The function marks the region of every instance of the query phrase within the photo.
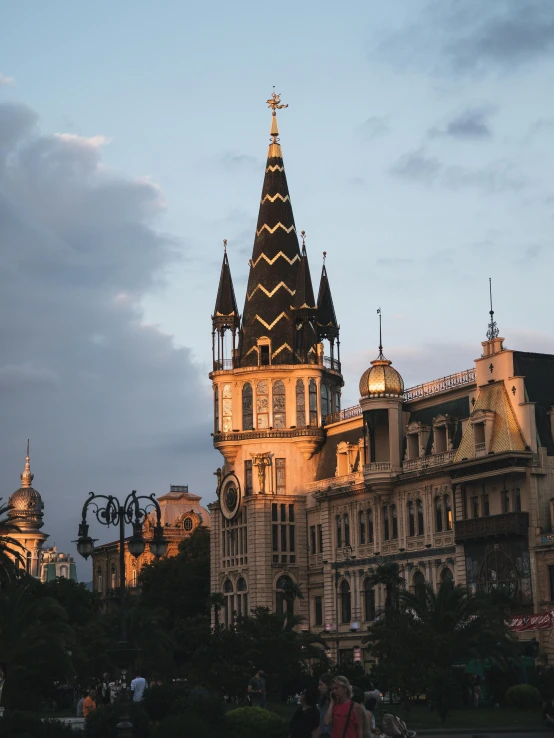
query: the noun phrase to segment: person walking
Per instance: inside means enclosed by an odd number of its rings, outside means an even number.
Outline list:
[[[289,734],[290,738],[318,738],[320,721],[320,713],[317,705],[319,694],[317,688],[307,688],[300,694],[299,699],[300,704],[290,723]]]
[[[352,689],[352,700],[360,706],[362,718],[363,718],[362,731],[363,738],[373,738],[372,725],[370,716],[368,714],[364,704],[364,694],[361,688],[354,686]]]
[[[352,688],[348,679],[344,676],[335,676],[331,686],[331,697],[329,706],[324,721],[326,725],[331,725],[331,738],[363,738],[363,715],[361,711],[361,706],[357,704],[351,699],[352,695]]]
[[[319,728],[319,734],[320,738],[328,738],[331,734],[331,725],[325,724],[324,720],[329,707],[331,686],[333,679],[333,675],[329,673],[325,673],[320,676],[318,686],[319,696],[320,723]]]
[[[83,709],[83,704],[85,700],[88,695],[88,691],[82,691],[81,696],[77,704],[76,711],[76,717],[79,718],[84,718]]]
[[[260,668],[256,672],[255,676],[250,679],[247,690],[252,706],[264,708],[266,707],[266,689],[265,674],[264,670]]]
[[[96,701],[96,694],[93,690],[87,693],[87,695],[84,700],[82,705],[83,717],[85,718],[93,711],[97,709]]]
[[[145,677],[140,676],[140,672],[136,672],[136,676],[132,681],[130,687],[133,697],[133,702],[141,702],[143,698],[144,693],[148,686]]]

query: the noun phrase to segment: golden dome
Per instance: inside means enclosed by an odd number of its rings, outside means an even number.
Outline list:
[[[34,478],[30,468],[29,445],[29,440],[27,443],[27,452],[23,474],[20,475],[22,486],[11,495],[8,501],[9,510],[8,513],[8,519],[17,525],[21,530],[40,529],[43,525],[43,515],[44,505],[40,494],[31,485]]]
[[[404,383],[402,378],[398,372],[391,366],[392,362],[386,359],[381,353],[379,358],[371,362],[371,367],[364,372],[360,380],[359,388],[361,397],[402,397],[404,390]]]

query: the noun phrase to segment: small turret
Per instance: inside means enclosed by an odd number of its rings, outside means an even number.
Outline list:
[[[224,254],[217,296],[212,321],[212,346],[214,371],[232,368],[236,350],[236,340],[240,325],[240,321],[227,253],[227,241],[223,240]],[[230,330],[232,334],[232,346],[226,350],[225,333]]]

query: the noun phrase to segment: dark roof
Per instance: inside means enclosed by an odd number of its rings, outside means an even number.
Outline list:
[[[272,350],[272,364],[295,364],[296,328],[292,309],[301,261],[301,257],[281,150],[276,138],[278,134],[275,117],[273,118],[271,132],[274,141],[269,148],[252,256],[242,321],[240,348],[241,366],[252,366],[258,363],[257,352],[253,350],[261,337],[270,337]],[[310,298],[315,305],[308,270],[304,282],[310,281],[305,297]],[[315,333],[313,352],[306,351],[306,355],[311,354],[315,357]]]
[[[471,414],[468,395],[455,399],[439,403],[410,412],[408,423],[417,422],[430,426],[431,430],[428,441],[426,450],[426,454],[430,454],[434,441],[434,433],[432,427],[432,423],[434,418],[440,415],[447,415],[453,418],[460,420],[468,418]],[[453,441],[454,450],[458,447],[461,441],[462,435],[462,428],[461,423],[457,423],[456,426]],[[404,408],[409,410],[409,406]]]
[[[323,264],[317,303],[318,308],[317,319],[318,331],[320,338],[327,338],[338,335],[339,327],[336,316],[325,264]]]
[[[218,290],[214,311],[213,320],[226,316],[232,316],[236,319],[234,322],[238,325],[239,316],[227,254],[226,251],[224,254]]]
[[[541,446],[546,447],[548,455],[554,455],[554,445],[549,418],[547,414],[548,409],[554,405],[554,355],[526,352],[514,351],[514,376],[523,376],[528,400],[536,403],[535,412],[537,432]]]
[[[307,255],[305,246],[303,244],[300,263],[296,282],[295,293],[292,299],[291,306],[294,310],[310,309],[311,312],[315,313],[316,307]]]
[[[353,428],[342,433],[334,435],[328,437],[324,446],[317,457],[318,462],[316,474],[316,481],[330,478],[335,476],[337,461],[337,447],[339,443],[344,442],[352,444],[358,444],[359,440],[363,437],[363,427]],[[362,470],[363,460],[359,458],[354,466],[353,472]]]

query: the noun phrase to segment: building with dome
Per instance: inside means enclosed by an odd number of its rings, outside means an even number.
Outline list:
[[[49,536],[41,530],[44,524],[43,519],[44,504],[40,494],[32,485],[35,476],[31,473],[29,449],[29,441],[27,441],[27,451],[23,473],[20,476],[22,486],[9,497],[8,504],[9,508],[7,517],[9,521],[17,527],[18,531],[10,533],[10,537],[19,542],[22,547],[20,551],[23,561],[22,565],[31,576],[40,577],[41,569],[41,556],[44,543]],[[22,563],[18,561],[18,566]]]
[[[210,527],[210,514],[200,503],[202,497],[190,493],[187,485],[171,485],[168,493],[156,498],[160,506],[161,514],[161,522],[164,532],[164,538],[169,542],[165,557],[177,555],[180,542],[190,536],[198,526]],[[106,602],[119,597],[119,538],[118,540],[94,547],[92,555],[93,581],[93,590],[99,593]],[[145,565],[156,560],[147,545],[143,554],[136,558],[131,555],[126,544],[125,551],[125,572],[128,588],[131,592],[137,589],[140,570]],[[155,513],[148,514],[143,527],[144,540],[148,543],[153,538],[156,521]]]
[[[363,642],[366,631],[385,609],[385,588],[371,585],[371,575],[381,563],[397,562],[406,587],[414,591],[425,582],[435,587],[448,578],[472,591],[502,589],[514,598],[514,627],[545,663],[554,658],[554,643],[540,622],[554,621],[554,356],[511,350],[500,337],[491,306],[487,340],[477,343],[474,367],[406,389],[400,373],[384,355],[381,340],[376,358],[361,377],[359,405],[341,409],[342,373],[338,324],[324,257],[317,300],[314,295],[304,232],[297,236],[279,139],[276,111],[284,107],[275,93],[267,103],[272,111],[269,147],[243,311],[239,314],[226,247],[212,320],[214,429],[212,441],[225,460],[218,472],[218,500],[211,505],[211,590],[225,597],[224,623],[258,605],[279,612],[293,609],[313,632],[325,634],[333,659],[369,660]],[[291,601],[286,595],[288,581],[299,585],[304,597]]]

